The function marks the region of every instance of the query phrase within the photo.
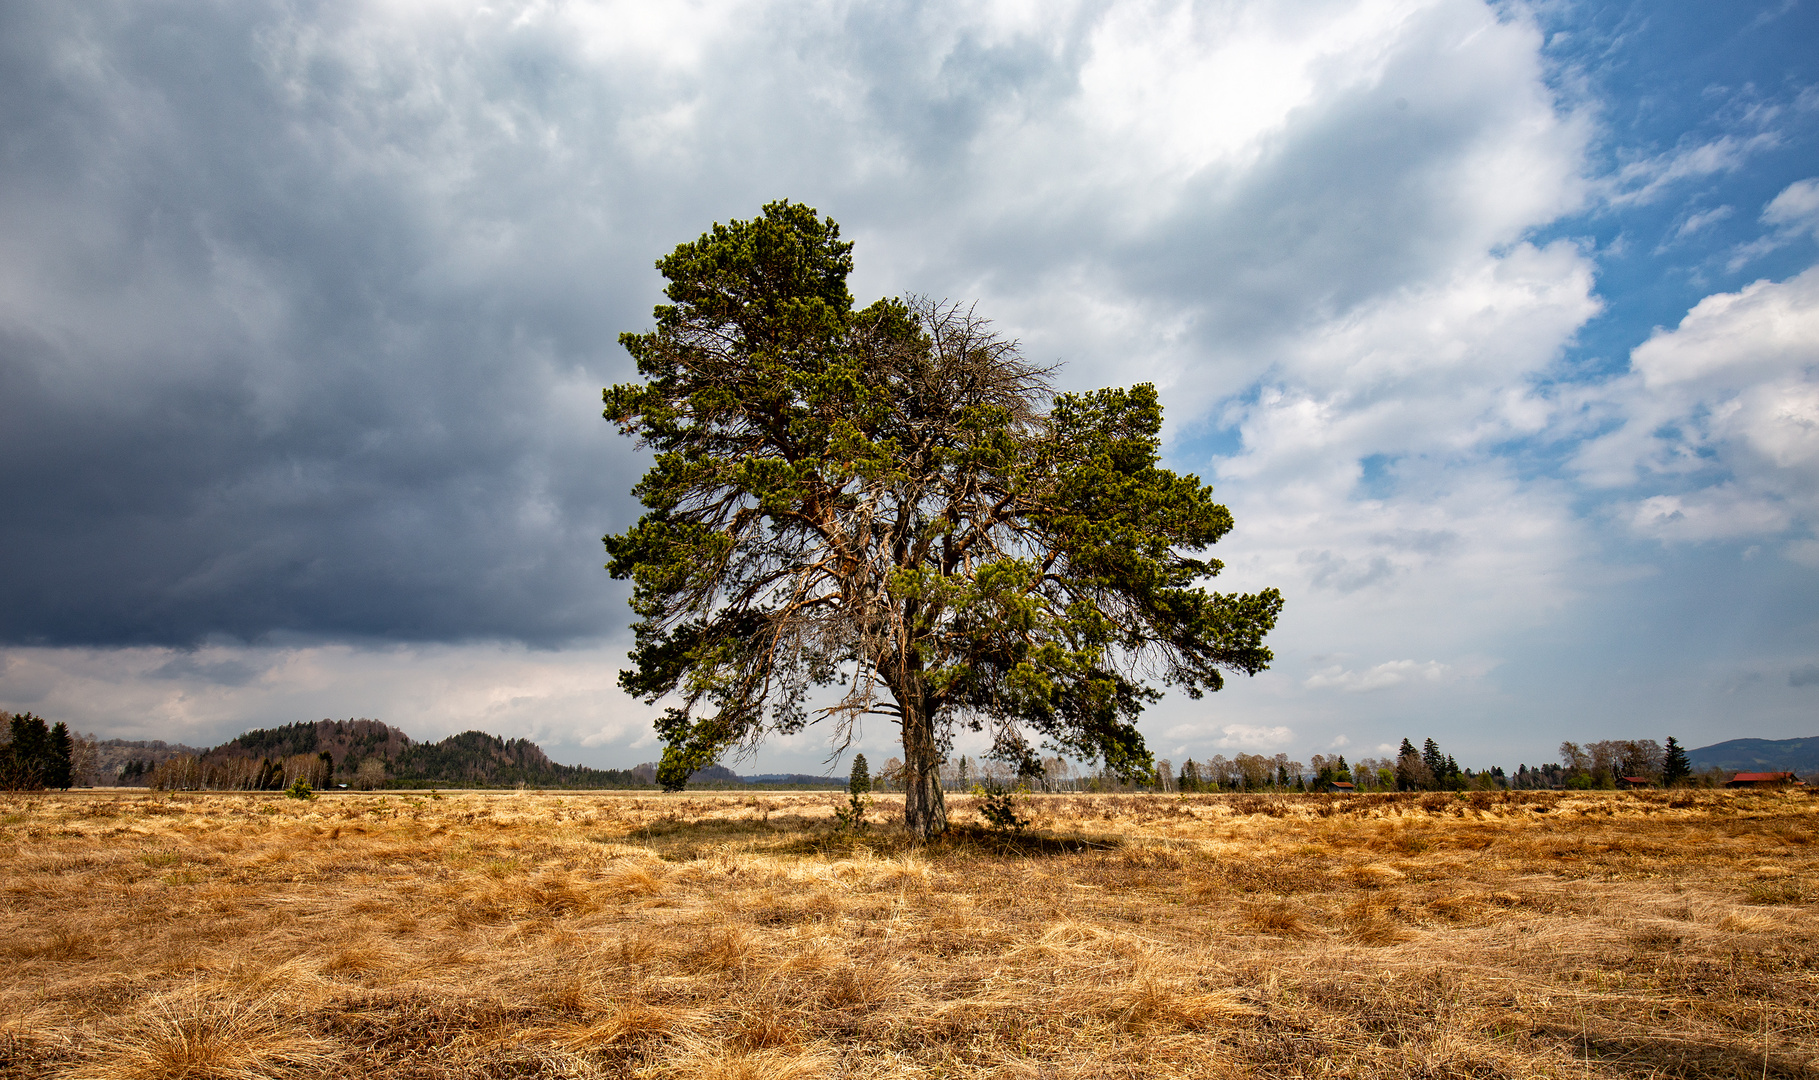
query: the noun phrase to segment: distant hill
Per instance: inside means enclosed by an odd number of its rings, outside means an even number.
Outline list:
[[[646,786],[628,770],[605,770],[553,763],[537,745],[526,739],[507,740],[479,731],[467,731],[432,744],[422,743],[406,746],[390,761],[388,786],[418,787],[435,786],[499,787],[520,785],[550,788],[626,788]]]
[[[375,756],[391,762],[413,745],[413,740],[401,730],[376,720],[362,718],[339,721],[327,719],[312,723],[306,722],[287,725],[272,729],[253,729],[206,752],[205,756],[278,757],[329,752],[338,773],[353,773],[364,759]]]
[[[409,788],[444,787],[519,787],[610,789],[647,787],[648,783],[629,771],[556,764],[530,739],[506,739],[480,731],[467,731],[433,743],[416,742],[401,730],[381,722],[363,718],[344,721],[325,720],[250,731],[199,755],[205,763],[235,758],[279,759],[326,754],[334,761],[334,783],[350,783],[360,772],[362,765],[375,760],[383,766],[384,786]]]
[[[1791,771],[1805,776],[1819,772],[1819,737],[1778,740],[1735,739],[1688,751],[1688,758],[1696,772],[1716,768],[1728,771]]]
[[[624,771],[554,763],[539,746],[527,739],[507,739],[480,731],[467,731],[433,743],[417,742],[401,730],[377,720],[363,718],[340,721],[329,719],[248,731],[217,746],[206,749],[148,741],[109,740],[99,745],[102,783],[141,784],[154,777],[155,768],[178,758],[190,761],[188,774],[199,787],[261,787],[280,770],[318,782],[326,775],[330,784],[398,788],[465,787],[527,787],[565,789],[638,789],[655,787],[656,763],[645,763]],[[710,765],[691,775],[690,787],[713,789],[741,788],[749,783],[769,787],[842,787],[845,780],[791,773],[742,777],[723,765]],[[326,766],[301,759],[328,758]]]

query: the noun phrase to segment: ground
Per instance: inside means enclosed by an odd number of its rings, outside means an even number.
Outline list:
[[[328,794],[309,802],[273,795],[97,792],[0,796],[0,1077],[405,1077],[1231,1077],[1819,1077],[1819,797],[1787,792],[1433,794],[1418,796],[1057,795],[1027,798],[1021,837],[968,826],[937,845],[919,846],[889,821],[901,806],[881,795],[862,834],[836,832],[830,795]],[[954,800],[957,821],[978,821],[971,799]]]

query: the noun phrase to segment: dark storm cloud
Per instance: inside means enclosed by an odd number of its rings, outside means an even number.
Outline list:
[[[576,244],[597,228],[567,226],[578,200],[539,204],[536,154],[513,155],[507,139],[453,141],[449,115],[409,116],[415,85],[355,102],[331,56],[300,72],[274,51],[286,10],[252,5],[69,8],[9,4],[0,29],[5,156],[0,165],[0,222],[8,265],[0,318],[0,418],[9,448],[0,462],[0,637],[17,644],[190,643],[216,634],[252,640],[273,631],[436,640],[497,636],[544,642],[599,634],[622,620],[602,571],[598,535],[626,519],[630,451],[598,418],[597,387],[626,373],[613,331],[634,324],[653,293],[647,261],[659,245],[636,234],[590,252]]]
[[[1253,165],[1210,164],[1157,190],[1157,208],[1143,207],[1145,161],[1118,175],[1121,146],[1140,157],[1219,118],[1197,110],[1154,140],[1119,141],[1143,111],[1093,120],[1083,79],[1122,47],[1103,35],[1113,8],[1090,4],[1020,24],[923,5],[857,4],[841,13],[745,8],[729,20],[649,9],[574,9],[596,25],[485,8],[179,3],[7,6],[0,18],[0,415],[10,446],[1,464],[0,641],[51,644],[178,644],[279,634],[443,641],[500,637],[549,644],[621,630],[626,612],[602,571],[599,535],[630,523],[637,458],[598,416],[598,387],[630,374],[615,334],[644,325],[659,285],[650,260],[705,227],[785,194],[819,206],[863,236],[858,289],[1043,298],[1053,274],[1083,267],[1111,293],[1197,314],[1195,336],[1210,356],[1286,334],[1447,263],[1435,250],[1509,239],[1447,170],[1527,104],[1500,93],[1523,77],[1483,79],[1480,55],[1443,46],[1477,26],[1471,5],[1441,5],[1398,31],[1405,47],[1368,92],[1316,94],[1263,140]],[[1031,345],[1077,383],[1131,378],[1128,353],[1102,354],[1062,333]],[[1124,50],[1140,80],[1168,81],[1142,55],[1166,44],[1167,33]]]
[[[625,50],[602,59],[562,28],[449,9],[403,15],[359,4],[10,5],[0,16],[0,245],[0,415],[10,446],[1,464],[0,641],[52,645],[186,644],[278,634],[430,641],[500,638],[552,644],[624,628],[623,592],[602,573],[599,535],[630,523],[636,456],[598,415],[598,387],[631,374],[615,335],[644,324],[659,287],[650,260],[706,226],[786,194],[886,226],[927,205],[867,186],[865,162],[897,154],[930,180],[922,196],[938,203],[962,177],[943,175],[998,98],[1068,92],[1074,61],[1016,38],[986,45],[908,10],[880,6],[823,28],[764,12],[733,35],[715,26],[665,28],[653,51],[699,29],[703,60],[693,67]],[[830,65],[860,89],[843,105],[823,93]]]

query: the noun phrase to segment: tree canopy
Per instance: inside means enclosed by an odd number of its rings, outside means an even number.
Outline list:
[[[73,739],[63,721],[51,726],[30,712],[16,715],[0,714],[7,727],[5,742],[0,745],[0,790],[35,790],[45,788],[67,789],[73,784],[72,763]]]
[[[853,246],[811,208],[785,201],[765,206],[761,217],[716,226],[656,263],[669,282],[652,331],[620,336],[644,381],[606,388],[604,415],[654,453],[650,469],[634,489],[647,511],[628,532],[605,537],[611,574],[632,580],[636,642],[620,685],[648,701],[674,700],[657,723],[667,745],[658,778],[673,788],[724,753],[827,717],[842,748],[865,715],[887,715],[902,728],[907,823],[924,836],[947,824],[937,771],[955,726],[990,732],[995,756],[1030,763],[1039,744],[1132,775],[1152,764],[1135,720],[1163,683],[1196,698],[1223,685],[1223,671],[1257,673],[1272,659],[1263,642],[1283,603],[1277,590],[1225,595],[1201,587],[1223,567],[1198,555],[1232,529],[1232,517],[1198,478],[1158,467],[1162,410],[1154,386],[1053,394],[1049,370],[1031,364],[968,308],[916,298],[886,299],[858,309],[846,287]]]

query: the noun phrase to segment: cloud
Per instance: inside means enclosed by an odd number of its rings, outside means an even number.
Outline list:
[[[1809,178],[1791,184],[1776,196],[1765,208],[1761,216],[1763,222],[1793,233],[1810,233],[1819,239],[1819,178]]]
[[[1411,351],[1347,358],[1348,339],[1395,333],[1437,314],[1484,343],[1520,327],[1465,328],[1493,289],[1532,290],[1525,266],[1578,286],[1569,249],[1488,254],[1577,201],[1583,126],[1557,112],[1537,60],[1535,27],[1462,0],[1400,6],[1336,0],[1310,7],[872,6],[800,10],[772,5],[349,5],[301,12],[281,3],[12,9],[0,71],[9,145],[33,147],[0,166],[0,416],[21,451],[0,464],[0,499],[29,511],[0,524],[0,640],[47,645],[166,645],[300,633],[335,640],[589,642],[624,624],[623,594],[600,573],[599,535],[629,525],[638,457],[598,419],[597,388],[629,374],[614,335],[644,324],[658,285],[650,260],[708,225],[785,193],[822,206],[859,238],[861,295],[916,290],[975,297],[1040,358],[1064,357],[1069,385],[1160,379],[1178,425],[1285,363],[1322,378],[1282,385],[1354,426],[1387,425],[1423,404],[1388,400],[1429,370]],[[1510,391],[1508,370],[1467,390],[1473,410]],[[1462,376],[1482,358],[1450,356]]]
[[[1289,745],[1295,738],[1295,731],[1285,726],[1266,727],[1238,724],[1230,724],[1220,727],[1221,737],[1213,741],[1213,745],[1220,748],[1254,751],[1277,749]]]
[[[1741,169],[1752,156],[1781,145],[1782,136],[1773,130],[1747,135],[1727,134],[1705,141],[1688,141],[1668,152],[1627,163],[1609,179],[1605,199],[1612,207],[1650,203],[1664,198],[1672,185],[1684,181],[1701,179]]]
[[[1759,219],[1772,230],[1755,240],[1739,245],[1732,252],[1726,268],[1734,273],[1752,260],[1808,236],[1819,239],[1819,177],[1792,182],[1764,207]]]
[[[1612,431],[1585,444],[1576,457],[1587,481],[1615,488],[1672,483],[1680,490],[1637,498],[1628,517],[1638,533],[1686,541],[1775,537],[1819,527],[1819,267],[1782,282],[1757,281],[1736,292],[1705,296],[1672,330],[1660,329],[1632,352],[1632,373],[1600,391],[1622,419]]]
[[[1789,673],[1788,682],[1789,687],[1802,687],[1819,685],[1819,664],[1809,664],[1793,670]]]
[[[1284,588],[1276,670],[1222,691],[1208,738],[1325,740],[1342,728],[1370,746],[1408,716],[1401,694],[1328,695],[1371,685],[1415,687],[1434,717],[1507,715],[1513,706],[1474,676],[1513,639],[1582,615],[1586,594],[1631,572],[1598,564],[1610,531],[1689,538],[1783,514],[1777,549],[1805,558],[1801,409],[1799,368],[1783,356],[1746,371],[1696,339],[1707,315],[1769,352],[1773,319],[1805,310],[1787,281],[1664,332],[1628,381],[1575,387],[1562,359],[1600,313],[1598,250],[1555,229],[1567,214],[1646,202],[1761,160],[1767,133],[1690,140],[1599,181],[1588,164],[1600,104],[1566,99],[1528,10],[1467,0],[1100,4],[391,4],[14,5],[0,15],[0,135],[17,151],[0,161],[0,500],[0,636],[21,658],[0,672],[0,704],[34,697],[125,731],[146,720],[200,729],[331,715],[401,716],[427,731],[483,722],[618,748],[644,714],[611,686],[629,613],[601,569],[600,535],[629,525],[642,459],[599,418],[599,386],[631,376],[614,335],[647,325],[661,284],[650,262],[706,227],[785,195],[819,206],[857,240],[859,298],[912,290],[971,300],[1073,389],[1151,379],[1163,390],[1170,462],[1216,482],[1239,527],[1220,547],[1226,589]],[[1798,185],[1773,203],[1773,230],[1804,229]],[[1719,232],[1709,211],[1679,222],[1687,238]],[[1551,462],[1588,434],[1598,440],[1565,471]],[[1341,657],[1440,657],[1368,667]]]
[[[1675,230],[1675,239],[1682,239],[1729,218],[1734,215],[1734,208],[1728,205],[1723,205],[1708,210],[1689,214]]]
[[[1353,692],[1380,690],[1409,684],[1438,683],[1446,678],[1450,670],[1448,665],[1435,661],[1393,660],[1376,665],[1362,672],[1350,670],[1340,665],[1333,665],[1321,670],[1304,680],[1304,685],[1310,689],[1340,689]]]
[[[10,705],[72,720],[73,726],[125,738],[161,738],[205,746],[247,730],[321,718],[372,717],[391,723],[418,739],[436,739],[471,728],[524,736],[561,749],[567,760],[606,764],[622,761],[628,747],[648,735],[654,710],[623,694],[615,684],[623,646],[534,651],[519,645],[396,645],[380,648],[342,644],[271,644],[263,646],[207,645],[191,650],[149,647],[101,649],[23,648],[9,651],[5,688]]]

